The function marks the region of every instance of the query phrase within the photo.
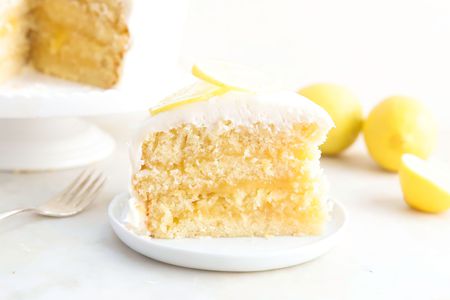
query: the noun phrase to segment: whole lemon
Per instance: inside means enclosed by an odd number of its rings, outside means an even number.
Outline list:
[[[335,155],[341,152],[350,146],[356,139],[361,129],[363,120],[361,104],[356,96],[351,91],[344,87],[333,84],[320,83],[307,86],[299,90],[299,94],[303,95],[320,106],[328,112],[335,124],[335,128],[331,129],[325,142],[321,147],[322,152],[327,155]]]
[[[372,158],[382,167],[390,171],[397,171],[400,166],[401,156],[406,153],[413,154],[423,159],[427,158],[433,150],[436,140],[436,123],[430,111],[420,102],[411,98],[402,96],[393,96],[386,99],[373,108],[368,117],[364,125],[363,132],[367,148]]]

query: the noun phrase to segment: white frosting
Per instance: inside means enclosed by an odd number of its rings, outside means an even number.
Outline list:
[[[257,94],[241,92],[229,92],[223,95],[213,97],[207,101],[184,105],[170,111],[159,114],[149,120],[149,129],[159,131],[166,131],[181,124],[190,123],[200,126],[208,126],[216,123],[221,120],[231,120],[234,125],[250,125],[257,122],[268,123],[272,123],[281,128],[288,128],[294,123],[309,123],[318,122],[320,125],[331,128],[333,123],[328,115],[324,110],[314,103],[306,98],[294,92],[281,92],[262,94]]]
[[[135,198],[131,197],[127,202],[127,206],[123,213],[123,222],[127,227],[129,229],[136,233],[136,234],[148,236],[148,230],[146,226],[146,218],[144,214],[139,210],[137,206],[138,202]]]
[[[233,125],[242,125],[247,126],[259,122],[273,124],[281,129],[285,128],[289,128],[296,123],[318,123],[319,129],[323,134],[323,139],[318,142],[323,142],[326,134],[334,125],[333,121],[327,113],[321,107],[304,97],[294,92],[281,92],[260,94],[256,94],[240,92],[229,92],[224,95],[213,97],[207,101],[191,103],[181,106],[169,111],[160,113],[146,121],[132,142],[130,151],[133,174],[138,171],[141,165],[141,146],[143,141],[148,133],[154,131],[167,131],[182,124],[193,124],[197,126],[208,126],[216,124],[222,120],[229,120],[233,122]]]

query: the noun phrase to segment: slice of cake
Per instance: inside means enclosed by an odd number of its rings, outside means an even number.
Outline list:
[[[293,92],[267,93],[263,94],[229,91],[202,101],[184,104],[166,111],[158,109],[158,113],[150,118],[140,132],[132,150],[133,171],[132,188],[136,211],[143,217],[148,235],[158,238],[172,238],[208,236],[215,237],[269,236],[276,235],[315,235],[321,233],[327,220],[329,212],[327,189],[319,164],[320,152],[318,148],[324,141],[329,130],[334,124],[325,111],[309,100]]]
[[[122,67],[123,58],[128,46],[129,35],[125,17],[126,7],[124,0],[2,0],[0,7],[0,42],[0,73],[4,79],[13,75],[29,60],[36,70],[48,74],[73,81],[105,88],[109,88],[115,85],[119,80]]]

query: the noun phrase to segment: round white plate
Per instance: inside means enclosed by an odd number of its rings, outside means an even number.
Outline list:
[[[339,239],[346,220],[346,214],[341,204],[335,202],[330,221],[323,235],[316,237],[281,237],[259,238],[209,238],[187,239],[157,239],[149,237],[139,236],[125,226],[123,220],[127,207],[127,202],[130,197],[127,193],[116,196],[111,202],[108,209],[109,219],[115,233],[127,246],[140,253],[153,259],[170,264],[191,268],[216,271],[248,272],[269,270],[282,268],[300,264],[314,259],[324,254],[332,248]]]

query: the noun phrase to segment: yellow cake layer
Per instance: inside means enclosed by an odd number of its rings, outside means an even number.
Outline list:
[[[293,195],[303,200],[304,194],[294,194],[287,195],[286,191],[269,188],[261,188],[247,191],[237,188],[233,193],[220,193],[210,192],[197,197],[190,193],[183,195],[190,199],[194,196],[193,202],[186,207],[177,207],[173,201],[171,206],[167,201],[171,197],[163,197],[154,202],[149,202],[147,209],[149,217],[148,229],[154,237],[161,238],[209,236],[220,237],[259,236],[286,235],[313,235],[321,233],[327,214],[319,201],[313,197],[305,209],[303,201],[297,202],[293,201],[291,197]]]
[[[327,216],[326,212],[323,208],[318,199],[321,195],[315,194],[314,189],[308,189],[303,192],[296,193],[289,189],[282,189],[266,184],[243,188],[238,184],[227,191],[219,190],[208,190],[199,194],[183,189],[175,189],[168,195],[159,195],[156,200],[147,201],[147,213],[150,217],[148,228],[154,237],[165,238],[189,236],[256,236],[316,234],[320,233]],[[320,190],[320,178],[310,185]]]
[[[325,190],[318,162],[320,154],[315,143],[310,143],[315,129],[315,125],[298,125],[292,130],[277,130],[274,125],[256,124],[251,127],[233,127],[230,121],[220,125],[216,129],[184,125],[166,132],[157,132],[149,133],[142,146],[142,156],[143,164],[140,171],[134,175],[133,185],[137,198],[147,210],[147,224],[150,235],[160,238],[209,236],[253,236],[320,234],[327,217],[327,210],[324,204]]]
[[[70,30],[97,42],[103,44],[122,47],[128,40],[128,29],[124,19],[121,1],[113,0],[93,1],[81,0],[77,1],[69,0],[40,0],[39,4],[33,12],[40,28],[40,31],[47,31],[47,28],[42,28],[40,23],[45,21],[53,26],[59,26]]]
[[[63,27],[48,23],[47,21],[40,21],[41,28],[46,28],[43,31],[35,32],[31,35],[32,42],[31,57],[32,62],[35,68],[42,72],[78,82],[86,83],[106,88],[112,86],[118,81],[120,74],[122,60],[124,53],[107,45],[99,44],[97,41]]]

